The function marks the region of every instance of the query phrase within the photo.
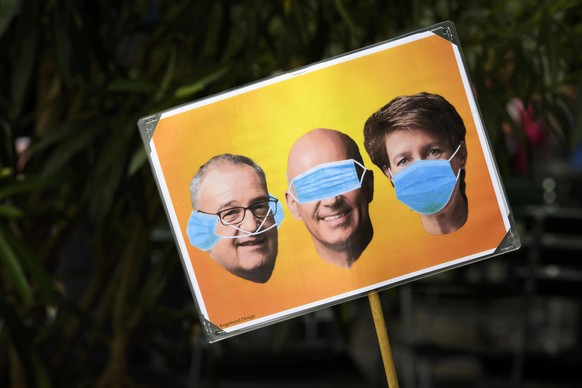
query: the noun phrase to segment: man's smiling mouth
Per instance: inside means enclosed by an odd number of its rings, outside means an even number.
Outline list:
[[[333,214],[320,217],[320,220],[327,222],[336,222],[340,221],[344,219],[351,213],[352,209],[342,209],[343,210],[338,213]]]
[[[340,214],[329,216],[327,216],[322,219],[325,221],[329,221],[338,219],[342,217],[345,217],[345,214],[342,213]]]

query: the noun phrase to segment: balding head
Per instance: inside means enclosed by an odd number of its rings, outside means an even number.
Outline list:
[[[303,135],[293,145],[288,156],[287,176],[291,186],[286,194],[286,201],[295,219],[302,221],[312,237],[316,250],[321,258],[333,264],[348,268],[357,260],[372,238],[373,230],[369,216],[368,207],[373,197],[373,172],[363,168],[363,161],[357,145],[349,136],[336,130],[317,128]],[[318,175],[313,176],[324,195],[318,195],[309,199],[297,200],[293,179],[311,169],[308,175],[322,172],[317,167],[323,164],[346,161],[340,168],[349,170],[349,160],[356,160],[361,166],[354,163],[353,168],[357,171],[359,182],[348,182],[348,191],[340,190],[334,195],[331,187],[344,179],[341,175],[333,175],[333,182],[319,180]],[[329,172],[334,170],[329,170],[322,175],[329,178]],[[326,198],[327,190],[331,196]]]
[[[264,172],[256,163],[249,158],[241,155],[223,154],[212,158],[199,169],[192,181],[190,187],[193,208],[194,212],[216,217],[210,231],[211,235],[220,236],[217,242],[207,251],[211,258],[230,273],[241,278],[257,283],[264,283],[269,280],[274,269],[278,248],[278,231],[275,225],[275,219],[272,214],[264,217],[257,216],[252,209],[254,205],[268,202],[270,198],[268,191]],[[220,214],[237,209],[244,209],[242,218],[234,224],[225,223]],[[203,227],[191,230],[193,234],[202,233],[203,238],[209,231]]]
[[[301,136],[293,145],[290,151],[288,159],[287,177],[290,182],[296,176],[320,164],[325,163],[349,159],[353,159],[363,164],[363,160],[356,143],[350,137],[343,133],[336,130],[317,128]]]

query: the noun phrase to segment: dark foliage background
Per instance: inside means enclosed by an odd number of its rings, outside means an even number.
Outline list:
[[[496,157],[511,199],[523,204],[543,202],[539,183],[550,166],[559,166],[559,176],[575,177],[581,169],[582,109],[582,4],[573,0],[420,1],[344,0],[308,1],[277,0],[165,1],[1,0],[0,5],[0,297],[0,387],[50,387],[189,386],[216,381],[221,348],[205,345],[173,241],[168,235],[165,216],[135,123],[139,117],[374,43],[445,20],[455,22]],[[269,346],[281,350],[292,338],[290,324],[279,324]],[[349,335],[350,321],[341,307],[333,310],[345,336]],[[569,191],[557,199],[572,204],[580,199]],[[196,355],[204,354],[202,364],[191,365]]]

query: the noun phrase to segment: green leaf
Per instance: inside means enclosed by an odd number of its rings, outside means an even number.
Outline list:
[[[11,46],[11,60],[12,74],[10,78],[12,101],[19,103],[23,98],[28,87],[35,61],[38,39],[38,26],[41,22],[37,19],[38,7],[33,1],[30,6],[24,7],[22,12],[17,20],[14,31],[15,37],[18,43]]]
[[[92,190],[91,205],[90,203],[91,212],[94,217],[101,216],[109,210],[114,200],[114,196],[127,169],[128,149],[134,133],[132,123],[131,131],[127,128],[123,128],[117,133],[109,138],[93,171],[93,180],[96,187]],[[117,127],[121,127],[121,125],[113,125]]]
[[[2,0],[0,3],[0,39],[19,9],[21,4],[21,0]]]
[[[9,205],[1,205],[0,203],[0,217],[13,218],[19,218],[23,216],[23,212],[22,210]]]
[[[346,9],[342,1],[340,0],[334,0],[334,4],[336,9],[337,10],[341,17],[348,27],[350,31],[353,35],[357,35],[358,34],[358,30],[350,16],[349,12]]]
[[[27,304],[31,304],[33,299],[32,296],[31,288],[15,253],[10,246],[4,230],[0,228],[0,261],[2,262],[2,266],[8,275],[9,282],[12,283],[16,290]]]
[[[58,125],[48,133],[44,134],[39,140],[31,145],[27,152],[31,154],[35,154],[58,143],[62,144],[66,140],[75,136],[75,133],[79,132],[79,128],[86,128],[91,126],[91,122],[84,120],[75,121],[65,122]]]
[[[147,159],[147,155],[144,148],[142,147],[136,150],[132,156],[129,165],[127,172],[127,176],[132,176],[146,163]]]
[[[32,364],[34,367],[34,377],[37,387],[42,388],[49,388],[52,386],[50,378],[46,367],[38,353],[34,352],[32,355]]]
[[[188,85],[183,86],[177,89],[173,95],[177,98],[184,98],[189,97],[206,88],[207,85],[220,78],[225,75],[231,66],[226,65],[211,73]]]
[[[176,47],[172,46],[169,59],[167,63],[166,69],[159,88],[154,98],[158,102],[165,94],[175,73],[176,61]]]
[[[63,81],[67,85],[72,85],[73,77],[73,70],[71,64],[71,53],[70,38],[67,29],[68,25],[66,18],[68,15],[60,10],[58,6],[52,9],[53,37],[53,41],[56,66]]]
[[[558,82],[559,68],[559,52],[555,32],[552,23],[551,16],[544,13],[542,21],[540,24],[540,36],[543,37],[543,43],[545,47],[545,57],[547,61],[547,71],[546,82],[548,82],[548,86],[553,87]]]
[[[88,148],[103,131],[105,129],[97,123],[94,123],[92,128],[76,128],[76,133],[71,135],[61,144],[52,153],[44,164],[44,168],[42,174],[45,176],[52,174],[64,166],[78,153]]]
[[[24,180],[16,182],[9,184],[5,184],[0,190],[0,199],[7,198],[11,196],[20,194],[49,187],[57,184],[61,182],[61,180],[57,178],[53,177],[49,178],[41,177],[29,177]]]
[[[50,303],[56,303],[56,296],[51,275],[45,268],[36,253],[31,248],[29,242],[21,239],[13,238],[8,242],[16,256],[20,258],[21,265],[28,275],[30,279],[30,283],[34,285],[35,289],[40,291],[39,295],[46,301]]]
[[[107,90],[114,92],[120,92],[137,93],[135,92],[144,93],[153,93],[156,89],[156,85],[148,81],[142,80],[120,79],[116,79],[107,86]]]

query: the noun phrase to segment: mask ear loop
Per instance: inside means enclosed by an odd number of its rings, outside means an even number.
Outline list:
[[[351,159],[354,163],[361,167],[363,170],[362,176],[361,176],[359,181],[360,187],[362,186],[365,175],[368,170],[363,164],[354,159]]]
[[[230,227],[234,229],[242,232],[246,234],[242,236],[232,236],[216,235],[221,237],[222,238],[229,238],[231,239],[248,237],[253,236],[264,233],[276,226],[278,225],[275,223],[269,227],[263,230],[261,230],[262,227],[272,212],[271,208],[270,207],[267,214],[264,218],[261,223],[257,228],[255,232],[250,232],[232,225],[227,225]]]
[[[457,182],[460,176],[460,173],[463,168],[464,167],[460,167],[456,176],[456,180]]]
[[[293,180],[292,180],[289,185],[288,188],[287,193],[298,203],[302,203],[297,199],[298,198],[294,196],[292,192],[291,187],[293,184]]]
[[[448,159],[449,163],[453,159],[460,149],[461,145],[462,144],[459,144],[452,156]],[[457,182],[460,176],[460,173],[463,168],[464,167],[460,167],[456,175],[456,178]]]
[[[452,156],[448,159],[449,162],[453,159],[460,149],[461,145],[462,144],[459,144]]]

